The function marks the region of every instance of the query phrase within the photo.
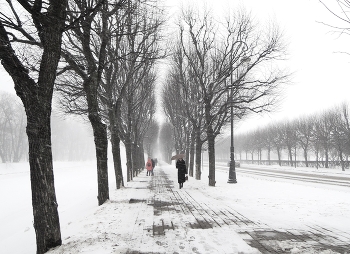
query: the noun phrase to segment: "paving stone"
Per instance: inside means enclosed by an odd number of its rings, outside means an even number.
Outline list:
[[[176,249],[173,253],[200,253],[200,250],[191,248],[190,244],[191,240],[186,239],[186,233],[189,229],[198,230],[210,230],[223,228],[221,230],[233,230],[240,235],[242,239],[252,247],[257,249],[262,253],[291,253],[292,249],[297,247],[302,253],[307,253],[310,248],[321,251],[328,250],[338,253],[350,253],[350,233],[332,229],[328,229],[322,228],[316,225],[309,226],[309,230],[299,230],[291,228],[282,228],[276,229],[262,223],[253,221],[236,211],[231,207],[224,204],[221,206],[213,206],[203,202],[203,198],[200,203],[193,194],[185,190],[180,190],[174,187],[174,183],[160,167],[157,167],[156,175],[145,178],[140,178],[140,182],[144,185],[139,185],[136,189],[148,188],[150,191],[150,195],[148,199],[141,199],[131,198],[128,202],[143,205],[139,207],[145,212],[148,209],[153,209],[152,216],[144,220],[140,219],[135,222],[140,224],[135,226],[135,230],[140,230],[146,233],[138,236],[142,241],[148,236],[158,237],[167,236],[177,238],[173,240],[178,243]],[[157,246],[167,247],[163,241],[155,241]],[[213,253],[218,253],[219,248],[215,248]],[[143,253],[141,252],[129,252],[132,253]],[[177,221],[176,225],[172,221]],[[208,246],[205,248],[212,248]]]

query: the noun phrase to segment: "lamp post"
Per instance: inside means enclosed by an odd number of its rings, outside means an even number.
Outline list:
[[[231,131],[231,135],[230,154],[230,161],[229,172],[229,176],[228,183],[237,183],[235,167],[234,150],[234,132],[233,117],[233,113],[232,94],[232,90],[231,88],[230,103],[230,113]]]
[[[232,103],[233,90],[232,92],[233,87],[231,87],[230,91],[231,93],[229,97],[230,99],[230,110],[231,134],[230,154],[230,159],[229,174],[228,183],[237,183],[235,166],[234,149],[234,131],[233,112],[233,101]],[[251,62],[249,57],[243,57],[240,63],[242,64],[247,63]],[[239,72],[237,72],[237,80],[239,77]],[[231,79],[231,83],[232,85],[232,81]],[[236,69],[239,70],[239,69],[240,68]],[[232,75],[231,78],[232,80]],[[240,84],[240,79],[239,82]]]

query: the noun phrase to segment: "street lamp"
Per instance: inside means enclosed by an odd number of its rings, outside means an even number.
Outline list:
[[[230,154],[230,161],[229,172],[229,176],[228,183],[237,183],[235,167],[234,150],[234,135],[233,116],[233,112],[232,93],[232,89],[231,87],[231,91],[230,100],[231,100],[230,105],[230,113],[231,131],[231,135]]]
[[[230,154],[230,159],[229,174],[228,183],[237,183],[235,166],[234,149],[234,132],[233,113],[233,105],[232,101],[233,91],[232,92],[233,87],[231,87],[230,91],[231,93],[229,97],[230,99],[230,113],[231,131],[231,135]],[[241,63],[248,63],[250,62],[250,58],[248,57],[244,57],[243,59],[242,57]],[[237,74],[237,79],[239,75],[239,71]],[[237,71],[239,69],[238,67]]]

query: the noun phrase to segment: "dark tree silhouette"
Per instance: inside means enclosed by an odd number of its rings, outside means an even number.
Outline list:
[[[259,113],[265,111],[269,111],[273,109],[279,97],[279,91],[283,84],[288,81],[288,75],[279,70],[274,62],[282,59],[285,54],[281,34],[276,27],[272,26],[264,31],[262,36],[261,30],[257,30],[248,14],[238,11],[231,16],[226,18],[223,22],[217,22],[217,18],[213,17],[209,11],[203,11],[188,9],[181,14],[178,31],[179,38],[176,42],[179,46],[174,49],[181,48],[182,60],[184,68],[180,69],[179,75],[188,79],[181,78],[177,79],[184,88],[180,100],[186,99],[186,95],[190,98],[196,90],[193,102],[203,109],[202,113],[204,120],[206,137],[208,146],[209,166],[209,186],[215,186],[215,139],[220,133],[222,128],[228,121],[228,116],[230,105],[234,108],[233,114],[241,118],[251,112]],[[198,153],[198,146],[195,152]]]
[[[62,243],[54,182],[51,143],[51,130],[50,121],[53,91],[57,68],[61,53],[62,34],[65,28],[65,23],[67,0],[57,0],[48,2],[38,1],[29,1],[21,0],[14,6],[11,1],[7,1],[9,9],[5,9],[2,4],[0,20],[0,57],[2,65],[12,78],[17,95],[21,98],[27,115],[27,131],[29,147],[29,157],[33,212],[37,246],[37,253],[41,254]],[[29,61],[25,53],[36,51],[38,71],[26,65]],[[28,46],[21,53],[21,47],[24,43]],[[23,11],[28,15],[19,15]]]

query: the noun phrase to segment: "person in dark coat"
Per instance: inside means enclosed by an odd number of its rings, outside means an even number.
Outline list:
[[[152,168],[151,173],[153,177],[154,174],[154,170],[156,163],[155,165],[155,161],[156,160],[152,159],[151,158]]]
[[[178,178],[179,188],[181,189],[183,187],[183,183],[186,181],[187,169],[185,161],[181,158],[179,158],[176,163],[176,167],[178,170]]]

